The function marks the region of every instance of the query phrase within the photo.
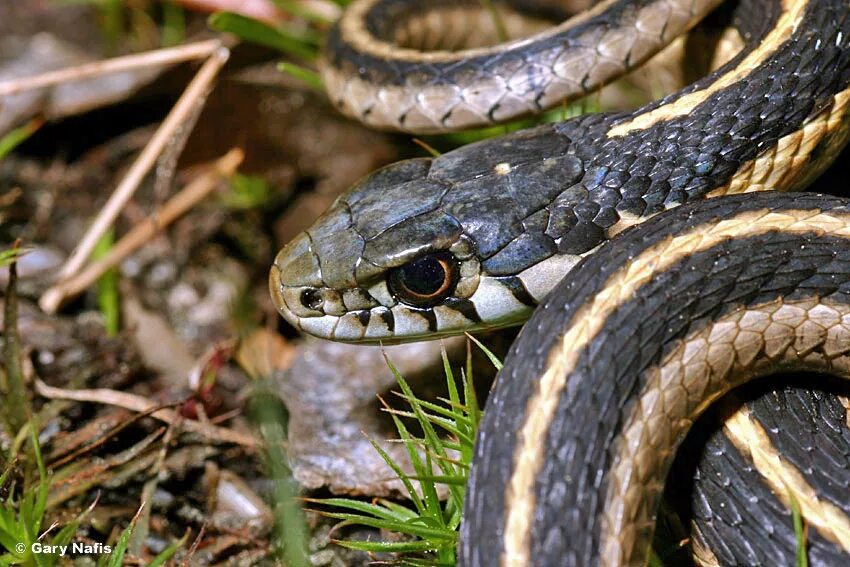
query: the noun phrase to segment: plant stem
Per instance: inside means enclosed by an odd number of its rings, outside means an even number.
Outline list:
[[[272,479],[275,504],[274,511],[275,520],[273,531],[277,546],[282,547],[282,558],[288,567],[306,567],[310,565],[307,555],[307,530],[300,503],[296,498],[295,482],[287,462],[287,457],[285,449],[288,417],[282,404],[275,394],[267,379],[263,378],[256,381],[252,402],[252,413],[264,442],[270,478]]]
[[[6,291],[4,310],[4,335],[3,354],[8,386],[7,401],[4,410],[9,434],[14,437],[27,421],[27,398],[20,357],[20,340],[17,329],[18,313],[18,303],[16,291],[17,275],[16,258],[9,264],[9,279]],[[12,249],[19,249],[20,242],[16,241]]]

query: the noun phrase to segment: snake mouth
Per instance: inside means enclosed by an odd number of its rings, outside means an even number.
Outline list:
[[[269,289],[271,298],[274,305],[279,314],[288,322],[298,329],[301,329],[300,321],[301,317],[297,316],[288,306],[284,295],[286,288],[282,283],[281,278],[281,271],[277,264],[273,264],[269,273]]]
[[[375,308],[376,315],[390,310],[355,290],[339,290],[315,284],[321,282],[321,272],[304,271],[306,259],[303,243],[296,240],[282,250],[269,272],[269,290],[274,306],[283,318],[299,331],[322,338],[344,342],[368,342],[366,335],[371,331],[379,335],[375,340],[383,340],[391,330],[388,324],[369,324]]]
[[[339,301],[334,300],[339,295],[332,290],[309,286],[293,285],[288,284],[285,279],[286,273],[276,264],[271,267],[269,275],[269,288],[273,303],[281,316],[296,328],[300,330],[328,338],[333,338],[333,333],[316,333],[316,321],[324,321],[323,329],[328,321],[335,320],[345,314]]]

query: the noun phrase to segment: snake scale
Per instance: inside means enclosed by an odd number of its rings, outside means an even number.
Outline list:
[[[846,399],[820,388],[816,373],[850,377],[850,201],[816,194],[764,192],[804,190],[833,161],[847,141],[850,92],[850,4],[845,0],[742,0],[720,7],[743,48],[720,68],[683,89],[634,111],[594,113],[477,142],[436,157],[405,160],[379,170],[348,190],[312,227],[281,249],[270,272],[271,295],[284,318],[303,332],[334,340],[369,343],[418,340],[525,323],[488,400],[469,480],[459,554],[461,565],[629,565],[646,563],[664,482],[679,447],[694,421],[727,392],[760,376],[804,372],[795,382],[778,382],[727,411],[722,429],[708,440],[693,477],[691,503],[693,558],[705,565],[791,564],[797,548],[789,509],[795,501],[809,527],[807,553],[816,564],[841,565],[850,561],[850,443]],[[642,63],[717,7],[713,0],[608,0],[549,28],[544,19],[567,17],[563,9],[531,0],[493,4],[506,31],[520,38],[496,46],[498,27],[474,1],[356,0],[330,32],[321,68],[332,101],[346,113],[379,128],[430,132],[487,124],[541,110],[564,98],[583,95]]]

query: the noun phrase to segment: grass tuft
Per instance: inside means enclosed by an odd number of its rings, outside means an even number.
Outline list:
[[[401,390],[398,394],[410,410],[396,410],[380,400],[391,417],[412,464],[413,474],[409,474],[373,440],[369,441],[405,488],[410,504],[403,505],[384,499],[376,499],[370,503],[348,498],[309,499],[307,501],[335,511],[320,511],[324,516],[341,520],[334,530],[351,525],[365,526],[399,534],[404,537],[404,541],[368,541],[334,540],[341,546],[371,553],[396,553],[402,563],[408,565],[449,566],[455,564],[458,534],[464,503],[466,481],[473,454],[473,445],[482,413],[473,386],[472,360],[470,343],[468,343],[466,366],[461,370],[459,384],[443,347],[442,352],[443,368],[449,397],[436,403],[419,399],[389,359],[385,358]],[[423,432],[421,437],[412,436],[403,418],[412,418]],[[439,495],[441,486],[449,496],[443,502]],[[492,360],[499,362],[485,347],[479,346]]]
[[[15,564],[49,566],[57,564],[59,560],[59,554],[42,553],[33,555],[32,547],[37,541],[44,545],[59,546],[70,544],[82,521],[92,508],[88,508],[51,537],[47,537],[51,529],[44,529],[50,480],[43,459],[36,432],[35,422],[29,421],[29,435],[37,470],[37,479],[31,483],[27,482],[16,499],[16,489],[14,485],[8,486],[13,464],[9,464],[0,478],[0,490],[7,490],[8,495],[0,504],[0,551],[5,550],[0,556],[0,565],[11,565]]]

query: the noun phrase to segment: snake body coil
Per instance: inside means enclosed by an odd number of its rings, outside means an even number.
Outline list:
[[[717,71],[680,91],[632,112],[591,114],[469,145],[438,157],[403,161],[378,171],[347,192],[312,227],[281,250],[270,273],[271,294],[283,317],[305,332],[330,339],[359,342],[416,340],[523,323],[535,311],[513,348],[488,405],[468,490],[460,556],[464,565],[634,564],[645,560],[661,488],[675,451],[694,419],[727,390],[756,376],[797,368],[848,376],[850,344],[850,211],[845,201],[819,196],[766,194],[723,196],[754,191],[804,189],[847,142],[850,95],[850,7],[845,0],[742,0],[730,17],[746,47]],[[326,82],[345,86],[333,99],[365,121],[403,129],[452,127],[461,115],[496,120],[507,106],[525,112],[548,104],[552,77],[581,62],[588,39],[621,38],[596,53],[617,54],[621,73],[671,39],[666,30],[684,30],[713,5],[682,1],[606,1],[586,16],[505,48],[478,47],[459,58],[447,51],[428,56],[408,46],[432,43],[397,26],[425,25],[432,17],[402,0],[361,0],[331,33],[324,65]],[[714,496],[694,509],[696,557],[705,563],[765,563],[794,540],[785,527],[770,527],[761,545],[752,522],[781,526],[795,497],[812,529],[811,555],[831,564],[850,553],[849,500],[850,452],[837,398],[827,396],[793,403],[824,415],[814,436],[806,470],[792,440],[777,437],[768,423],[779,418],[752,402],[726,422],[713,459],[700,469],[697,494]],[[473,70],[497,70],[510,61],[515,73],[527,64],[532,81],[510,83],[471,112],[468,93],[482,93],[488,82]],[[612,76],[585,70],[577,82],[589,89]],[[524,84],[533,102],[511,103]],[[816,447],[836,445],[815,467]],[[747,460],[755,476],[731,476]],[[727,479],[727,503],[714,483]],[[549,68],[532,57],[547,52]],[[448,9],[437,1],[432,13]]]
[[[591,11],[550,28],[545,20],[529,17],[522,10],[535,2],[495,2],[499,14],[495,17],[477,0],[413,2],[393,0],[373,0],[354,3],[329,34],[328,47],[319,67],[331,100],[345,113],[375,127],[421,133],[445,131],[492,124],[511,118],[541,111],[567,99],[585,95],[641,63],[705,16],[721,0],[606,0]],[[501,22],[511,36],[531,34],[505,45],[487,46],[499,40],[497,22]],[[551,5],[546,15],[552,18],[564,17],[566,13]]]
[[[710,200],[671,211],[603,246],[561,282],[531,318],[513,346],[486,410],[470,481],[461,541],[464,565],[631,565],[645,562],[660,493],[675,450],[695,418],[726,391],[753,378],[782,371],[809,370],[850,377],[850,209],[846,200],[803,194],[777,195],[767,193]],[[779,500],[796,495],[829,563],[839,565],[850,553],[850,500],[845,488],[850,476],[846,431],[836,453],[814,464],[836,474],[826,483],[815,468],[798,469],[780,460],[755,461]],[[746,415],[737,417],[727,438],[745,451],[776,451],[763,427]],[[771,563],[770,547],[753,538],[753,564]],[[767,540],[771,528],[759,525]],[[501,545],[480,545],[499,540]]]

